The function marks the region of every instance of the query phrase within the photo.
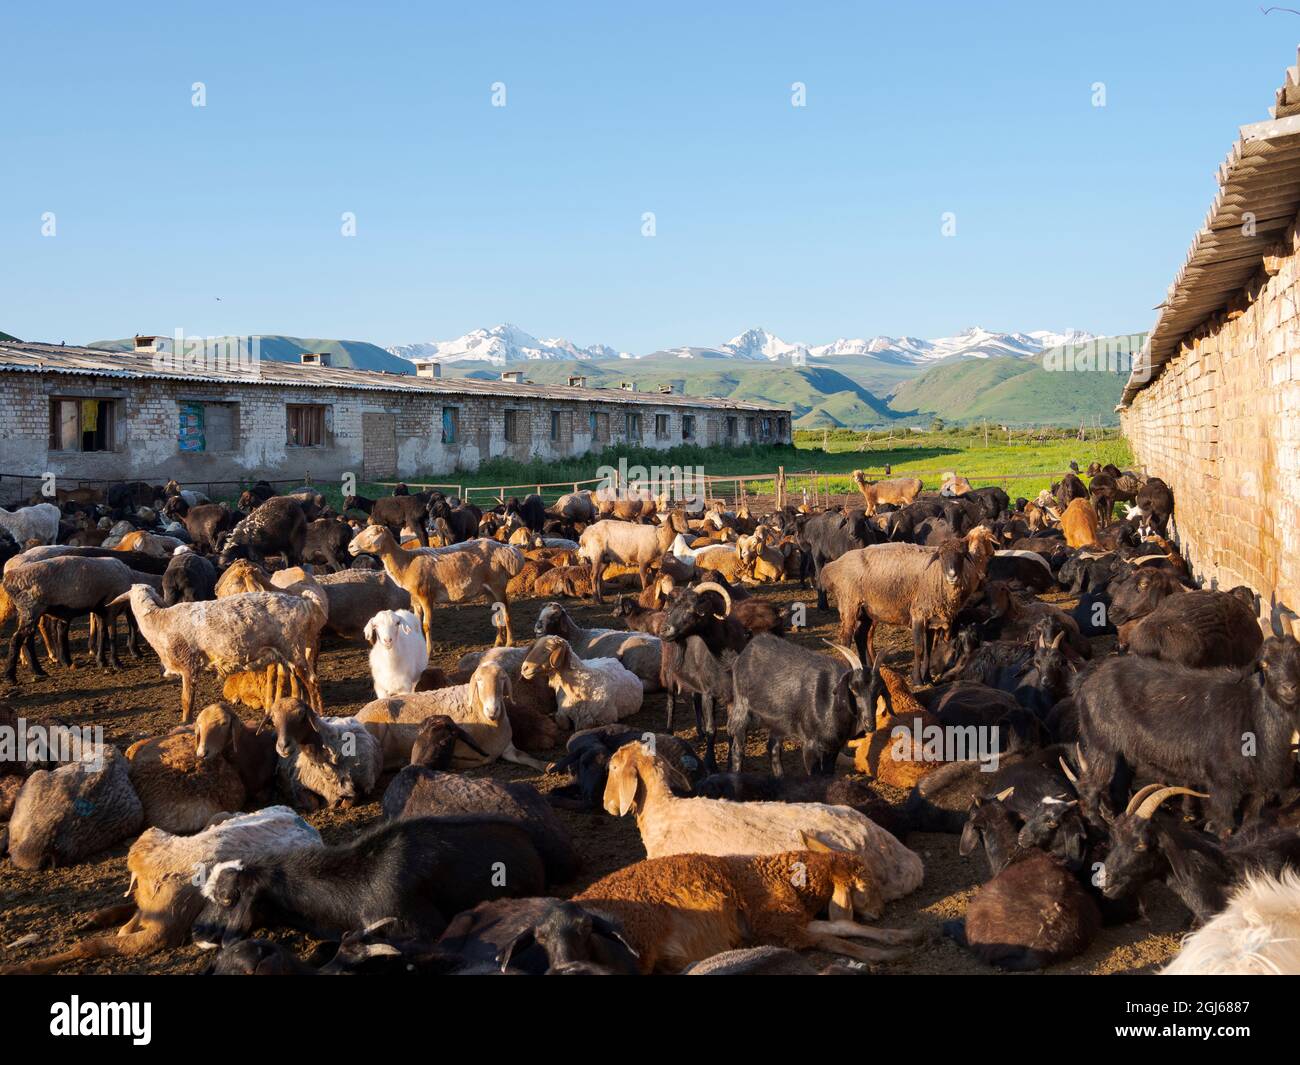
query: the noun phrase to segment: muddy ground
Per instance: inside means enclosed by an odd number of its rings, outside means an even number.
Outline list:
[[[151,652],[141,664],[127,657],[122,671],[108,674],[93,667],[84,651],[84,627],[74,670],[54,670],[47,679],[35,679],[23,668],[18,687],[6,686],[0,696],[28,720],[103,726],[106,738],[123,748],[141,738],[165,733],[179,722],[179,682],[163,681]],[[128,883],[125,844],[77,866],[37,872],[18,871],[6,857],[0,864],[0,965],[63,950],[80,937],[79,926],[89,912],[120,902]],[[957,836],[914,832],[907,842],[925,861],[925,883],[915,894],[891,904],[881,923],[891,927],[922,926],[932,935],[905,960],[871,967],[882,972],[996,974],[941,934],[942,922],[962,915],[986,868],[981,854],[965,859],[957,853]],[[1149,888],[1144,921],[1104,930],[1088,952],[1048,972],[1111,974],[1148,972],[1171,959],[1185,925],[1186,913],[1161,886]],[[634,819],[558,810],[586,863],[580,879],[556,889],[556,894],[573,894],[607,873],[645,857]],[[328,713],[353,714],[372,698],[365,646],[326,642],[321,655],[322,690]],[[441,608],[435,622],[436,653],[431,663],[450,669],[464,652],[490,646],[494,636],[485,605]],[[93,973],[194,973],[203,970],[211,955],[191,945],[147,958],[83,962],[66,971]],[[316,813],[308,817],[329,843],[343,840],[380,817],[379,798],[391,775],[385,776],[371,801],[351,810]],[[757,593],[778,602],[805,601],[810,628],[791,638],[823,650],[822,638],[834,635],[836,614],[815,609],[815,597],[792,584],[766,587]],[[527,781],[545,793],[569,778],[542,775],[526,767],[500,763],[475,771],[498,779]],[[910,633],[890,628],[876,644],[890,665],[906,671],[910,664]],[[655,693],[629,724],[649,730],[662,730],[665,718],[664,696]],[[570,602],[565,604],[582,626],[622,627],[606,609]],[[513,605],[514,629],[521,639],[531,631],[542,600],[526,600]],[[754,729],[748,740],[746,769],[762,770],[765,733]],[[200,707],[220,696],[217,679],[206,677],[196,697]],[[315,945],[293,932],[279,936],[305,954]],[[793,746],[785,754],[787,774],[803,772]],[[877,790],[891,802],[901,803],[906,793],[882,787]],[[718,763],[725,765],[727,750],[724,729],[718,744]],[[34,934],[36,941],[24,946],[9,946]],[[693,725],[677,735],[693,738]],[[261,714],[242,708],[249,721]]]

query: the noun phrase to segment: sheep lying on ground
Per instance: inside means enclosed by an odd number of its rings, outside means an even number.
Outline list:
[[[649,693],[661,690],[662,643],[657,637],[647,633],[610,629],[585,629],[578,626],[562,605],[551,602],[541,610],[535,623],[534,632],[536,636],[557,636],[565,639],[579,659],[616,658],[629,670],[641,679],[644,690]]]
[[[411,606],[409,593],[399,586],[382,570],[370,571],[347,569],[339,572],[321,575],[317,579],[328,600],[328,619],[325,630],[332,632],[344,639],[359,641],[364,639],[364,627],[371,618],[383,611],[409,611]]]
[[[382,756],[379,744],[357,717],[323,717],[298,699],[278,699],[268,714],[276,736],[276,752],[280,758],[279,771],[282,787],[297,809],[314,810],[321,807],[350,806],[366,797],[374,787],[382,771]]]
[[[1070,501],[1061,518],[1061,526],[1068,546],[1075,549],[1094,546],[1098,544],[1099,521],[1095,508],[1086,498],[1077,498]]]
[[[874,874],[885,900],[901,898],[919,887],[923,877],[922,860],[887,831],[850,807],[805,803],[764,802],[738,803],[702,798],[676,798],[670,788],[672,768],[640,743],[622,746],[610,759],[604,801],[607,812],[618,817],[634,811],[647,854],[652,858],[670,854],[774,854],[804,843],[805,834],[833,848],[856,853]]]
[[[875,919],[883,909],[883,895],[870,868],[857,855],[800,849],[757,856],[719,856],[683,854],[644,860],[603,877],[571,900],[591,912],[616,920],[637,957],[641,973],[675,972],[721,952],[746,945],[767,944],[796,949],[821,949],[867,961],[889,960],[902,956],[896,945],[917,941],[916,932],[878,929],[858,923],[857,918]],[[845,937],[864,938],[889,945],[884,948],[866,947]],[[829,920],[817,919],[825,911]]]
[[[384,816],[388,819],[466,814],[490,814],[509,818],[518,822],[525,828],[546,865],[548,884],[564,883],[572,879],[581,868],[581,860],[565,828],[542,796],[530,784],[504,783],[488,779],[438,771],[412,765],[403,769],[387,788],[382,801]]]
[[[189,726],[182,726],[166,735],[138,741],[126,750],[130,779],[143,805],[145,824],[173,833],[186,834],[200,831],[217,813],[241,809],[245,800],[245,790],[239,773],[235,766],[224,759],[203,760],[196,752],[195,730]]]
[[[19,869],[33,869],[74,864],[137,833],[143,825],[143,809],[129,778],[127,761],[115,747],[99,743],[80,750],[81,759],[51,770],[37,770],[26,779],[9,821],[9,857]]]
[[[41,503],[33,506],[23,507],[11,512],[0,508],[0,528],[8,532],[17,544],[24,545],[33,540],[37,540],[42,544],[53,544],[57,538],[61,513],[59,508],[51,503]]]
[[[172,835],[158,828],[147,828],[132,846],[127,857],[133,902],[104,911],[95,919],[94,928],[125,920],[115,934],[84,939],[68,950],[38,960],[14,966],[0,972],[31,974],[48,973],[77,960],[118,957],[138,957],[182,945],[204,904],[201,884],[219,863],[254,862],[285,851],[322,846],[320,834],[289,808],[275,805],[256,812],[228,817],[193,836]]]
[[[463,727],[488,755],[479,754],[458,743],[453,758],[453,767],[460,769],[486,764],[499,758],[537,769],[545,769],[544,763],[516,749],[506,706],[511,697],[511,683],[507,671],[498,665],[486,663],[477,668],[467,684],[371,701],[356,716],[380,743],[385,768],[397,768],[408,761],[421,724],[432,716],[445,715]]]
[[[589,728],[621,720],[638,712],[643,702],[644,690],[640,679],[614,658],[579,659],[565,640],[557,636],[544,636],[537,640],[521,665],[521,675],[526,681],[545,676],[555,694],[557,708],[555,718],[560,725],[576,729]]]
[[[443,685],[419,685],[416,690],[430,690],[457,682],[466,683],[479,666],[485,662],[494,664],[507,672],[512,694],[506,706],[516,746],[523,751],[546,750],[557,746],[563,741],[566,730],[555,722],[556,698],[545,676],[525,679],[521,676],[521,668],[530,648],[524,647],[493,647],[484,652],[473,652],[461,657],[457,664],[453,678]]]
[[[414,614],[409,611],[383,611],[372,617],[365,627],[364,634],[371,647],[369,662],[376,698],[385,698],[391,695],[411,693],[428,665],[428,649]]]
[[[197,758],[205,763],[220,759],[234,766],[244,787],[247,801],[262,802],[271,797],[276,777],[276,737],[268,731],[259,732],[242,721],[231,707],[223,703],[215,703],[207,706],[199,713],[194,724],[195,752]]]
[[[274,664],[284,664],[306,690],[314,707],[322,706],[313,657],[327,617],[327,601],[318,589],[305,588],[303,596],[264,592],[248,593],[200,603],[182,603],[165,609],[158,594],[146,586],[137,584],[113,602],[129,601],[140,630],[161,660],[165,676],[182,678],[181,708],[183,724],[192,720],[194,675],[208,669],[224,677],[240,670],[256,670]],[[272,693],[267,693],[266,702],[272,702]]]

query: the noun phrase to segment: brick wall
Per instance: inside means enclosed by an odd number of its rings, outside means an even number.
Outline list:
[[[680,444],[682,414],[695,414],[697,443],[722,444],[721,419],[707,409],[658,405],[649,393],[635,408],[617,403],[552,401],[530,397],[469,397],[440,394],[297,388],[278,386],[188,384],[161,380],[118,380],[60,374],[0,373],[0,473],[36,476],[47,472],[69,479],[175,479],[196,482],[310,475],[317,480],[334,479],[347,472],[363,475],[365,414],[391,415],[396,433],[396,468],[398,477],[450,476],[459,470],[473,470],[490,457],[552,460],[593,450],[589,411],[609,413],[610,446],[628,443],[625,414],[630,408],[641,412],[641,446],[663,449]],[[115,403],[115,450],[111,452],[49,451],[50,398],[107,398]],[[181,452],[178,445],[179,407],[184,402],[234,403],[237,446],[225,451]],[[323,446],[300,448],[287,446],[286,404],[323,404],[326,436]],[[504,440],[505,410],[519,410],[528,435],[514,444]],[[442,410],[448,406],[458,409],[458,432],[455,442],[442,443]],[[789,412],[772,411],[773,441],[790,442]],[[666,439],[655,438],[655,414],[667,414],[671,431]],[[551,411],[564,411],[559,439],[551,439]],[[745,413],[740,411],[738,444],[748,443]],[[779,417],[785,419],[785,434],[776,432]]]
[[[1121,424],[1142,469],[1165,480],[1174,491],[1176,535],[1197,576],[1207,584],[1227,589],[1244,583],[1261,595],[1261,615],[1277,620],[1282,609],[1300,612],[1300,347],[1300,321],[1297,316],[1300,242],[1294,224],[1277,255],[1265,259],[1265,269],[1221,311],[1184,342],[1179,352],[1121,415]]]

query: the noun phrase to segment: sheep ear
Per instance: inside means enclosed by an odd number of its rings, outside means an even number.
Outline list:
[[[637,791],[640,784],[640,778],[634,763],[629,759],[618,769],[618,777],[616,782],[619,806],[619,816],[625,816],[634,808]]]
[[[363,635],[367,642],[373,645],[375,638],[374,619],[372,618],[366,625],[363,631]]]
[[[834,853],[835,849],[825,843],[813,833],[801,830],[800,835],[803,846],[803,848],[811,852],[822,853]]]

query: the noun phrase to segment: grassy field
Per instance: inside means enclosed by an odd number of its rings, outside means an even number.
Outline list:
[[[557,463],[492,460],[473,473],[457,473],[409,479],[408,483],[451,483],[471,490],[470,499],[485,505],[495,495],[483,489],[509,486],[505,495],[526,495],[541,484],[548,503],[577,483],[594,478],[600,466],[616,466],[623,457],[629,466],[694,467],[710,477],[734,477],[769,473],[783,465],[792,494],[808,482],[807,471],[817,471],[819,490],[837,494],[854,492],[850,472],[862,467],[873,480],[884,475],[920,477],[928,487],[938,487],[941,472],[954,469],[977,485],[999,484],[1013,496],[1031,496],[1061,476],[1073,459],[1084,469],[1093,460],[1125,467],[1133,463],[1128,444],[1116,430],[1104,430],[1081,442],[1073,429],[989,434],[987,445],[981,432],[967,428],[925,433],[860,432],[847,430],[796,432],[795,446],[755,446],[730,450],[686,446],[664,451],[612,448],[599,455],[580,456]],[[747,484],[749,493],[772,494],[771,480]],[[388,488],[364,484],[359,487],[364,495],[388,495]],[[316,486],[337,505],[342,499],[334,485]],[[722,485],[720,494],[732,496],[732,486]]]

